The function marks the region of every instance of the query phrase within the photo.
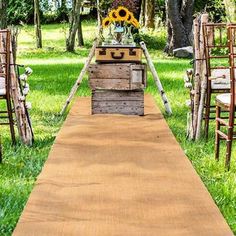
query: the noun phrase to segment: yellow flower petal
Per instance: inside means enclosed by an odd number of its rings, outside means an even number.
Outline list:
[[[132,22],[133,26],[137,28],[140,28],[140,25],[138,21],[136,20],[138,19],[134,19]]]
[[[102,24],[103,28],[105,28],[109,27],[111,23],[111,19],[108,17],[107,17],[104,19],[103,20]]]
[[[135,20],[135,18],[133,14],[133,13],[130,12],[126,22],[130,24]]]
[[[109,12],[109,18],[113,21],[117,21],[118,19],[118,15],[116,10],[113,10]]]
[[[117,10],[117,14],[120,21],[127,21],[128,18],[130,13],[128,9],[124,7],[120,6]]]

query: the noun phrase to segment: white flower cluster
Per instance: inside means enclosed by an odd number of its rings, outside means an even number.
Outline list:
[[[22,90],[22,96],[18,99],[20,100],[25,102],[25,103],[26,110],[27,109],[31,109],[32,107],[31,103],[30,102],[26,102],[24,101],[26,101],[26,97],[29,93],[30,91],[30,87],[28,83],[27,82],[28,78],[33,72],[33,71],[30,67],[26,67],[25,70],[24,74],[20,75],[19,80],[20,80],[20,84],[22,89],[21,92]]]

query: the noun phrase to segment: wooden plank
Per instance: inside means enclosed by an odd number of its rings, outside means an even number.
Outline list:
[[[101,90],[97,90],[92,92],[92,114],[114,114],[135,115],[144,115],[144,91],[119,91]]]
[[[144,115],[144,102],[136,101],[94,101],[92,104],[92,114],[114,114],[133,115],[137,115],[141,116]]]
[[[233,235],[225,220],[204,185],[176,140],[152,98],[148,95],[145,99],[145,116],[141,117],[137,116],[106,115],[90,116],[90,98],[81,98],[76,101],[64,125],[58,135],[49,156],[32,192],[22,215],[12,236],[57,236],[61,235],[78,236],[172,236],[229,236]]]
[[[91,79],[90,77],[89,81],[89,85],[92,90],[99,89],[119,90],[130,90],[130,80],[128,79]]]
[[[102,89],[127,90],[132,90],[143,89],[146,87],[146,83],[147,75],[146,65],[142,64],[142,65],[126,63],[120,64],[113,64],[96,64],[90,65],[89,70],[89,83],[92,90],[98,89]]]
[[[105,101],[114,100],[128,101],[132,100],[139,101],[143,101],[144,97],[144,92],[143,90],[137,91],[122,91],[104,90],[95,90],[97,91],[92,91],[92,100],[96,100],[100,101],[101,100]]]
[[[130,68],[131,64],[127,63],[123,64],[91,64],[88,69],[89,75],[89,76],[92,80],[93,78],[97,79],[99,78],[106,79],[129,79],[130,77]]]

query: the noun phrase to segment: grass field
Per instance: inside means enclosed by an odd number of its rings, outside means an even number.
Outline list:
[[[64,52],[65,44],[65,32],[67,25],[47,25],[43,27],[44,48],[41,50],[34,49],[34,40],[33,27],[29,26],[23,27],[19,36],[18,63],[30,66],[34,72],[29,82],[31,90],[28,100],[32,102],[33,109],[30,111],[33,123],[36,140],[32,148],[30,148],[19,145],[15,148],[11,147],[8,130],[1,127],[2,136],[4,148],[4,161],[0,168],[0,235],[11,235],[32,189],[35,181],[43,166],[58,131],[62,125],[65,117],[61,118],[57,115],[66,99],[68,94],[78,75],[88,54],[96,29],[95,23],[91,22],[84,22],[83,26],[86,43],[85,48],[78,48],[74,54]],[[181,145],[197,171],[232,229],[236,234],[236,162],[235,147],[232,162],[232,167],[230,172],[225,172],[224,167],[224,151],[222,151],[221,161],[217,164],[214,159],[214,122],[212,122],[210,130],[210,138],[208,142],[203,139],[196,143],[186,140],[186,117],[187,109],[185,102],[188,98],[188,94],[184,87],[182,78],[186,69],[190,67],[188,60],[184,60],[169,58],[162,54],[161,48],[164,44],[165,40],[162,31],[158,33],[152,33],[145,37],[151,50],[152,57],[170,101],[173,109],[173,116],[166,118],[174,134]],[[162,104],[154,83],[149,74],[147,93],[152,94],[155,98],[157,103],[164,113]],[[87,79],[85,79],[77,95],[82,96],[90,95],[90,91],[87,84]]]

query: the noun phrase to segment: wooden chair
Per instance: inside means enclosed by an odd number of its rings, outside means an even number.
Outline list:
[[[215,154],[216,160],[219,160],[220,146],[220,141],[225,140],[227,144],[226,159],[225,165],[228,170],[230,169],[230,162],[232,150],[232,143],[235,138],[236,140],[236,134],[234,131],[235,120],[236,104],[236,92],[235,88],[236,74],[236,70],[235,72],[236,67],[235,63],[236,57],[236,25],[230,25],[227,27],[228,35],[229,61],[230,65],[230,93],[218,95],[216,98],[216,133],[215,150]],[[229,116],[225,119],[227,117],[222,117],[222,111],[229,111]],[[224,130],[221,130],[223,126]]]
[[[215,113],[215,105],[213,105],[211,101],[212,99],[212,94],[229,93],[230,89],[230,70],[228,60],[228,53],[227,30],[227,24],[221,23],[208,23],[203,25],[204,44],[205,50],[205,60],[207,71],[207,89],[204,109],[205,131],[205,137],[208,138],[209,128],[209,121],[216,118],[211,116],[212,113]]]
[[[11,50],[10,44],[11,42],[11,38],[10,31],[8,30],[0,30],[0,99],[6,101],[6,106],[7,110],[5,111],[0,111],[0,119],[2,119],[5,121],[1,122],[0,121],[0,125],[9,125],[10,127],[11,136],[13,144],[17,143],[16,142],[14,126],[13,113],[11,97],[10,93],[11,83],[10,67],[13,66],[10,64]],[[8,120],[7,122],[4,120]]]

